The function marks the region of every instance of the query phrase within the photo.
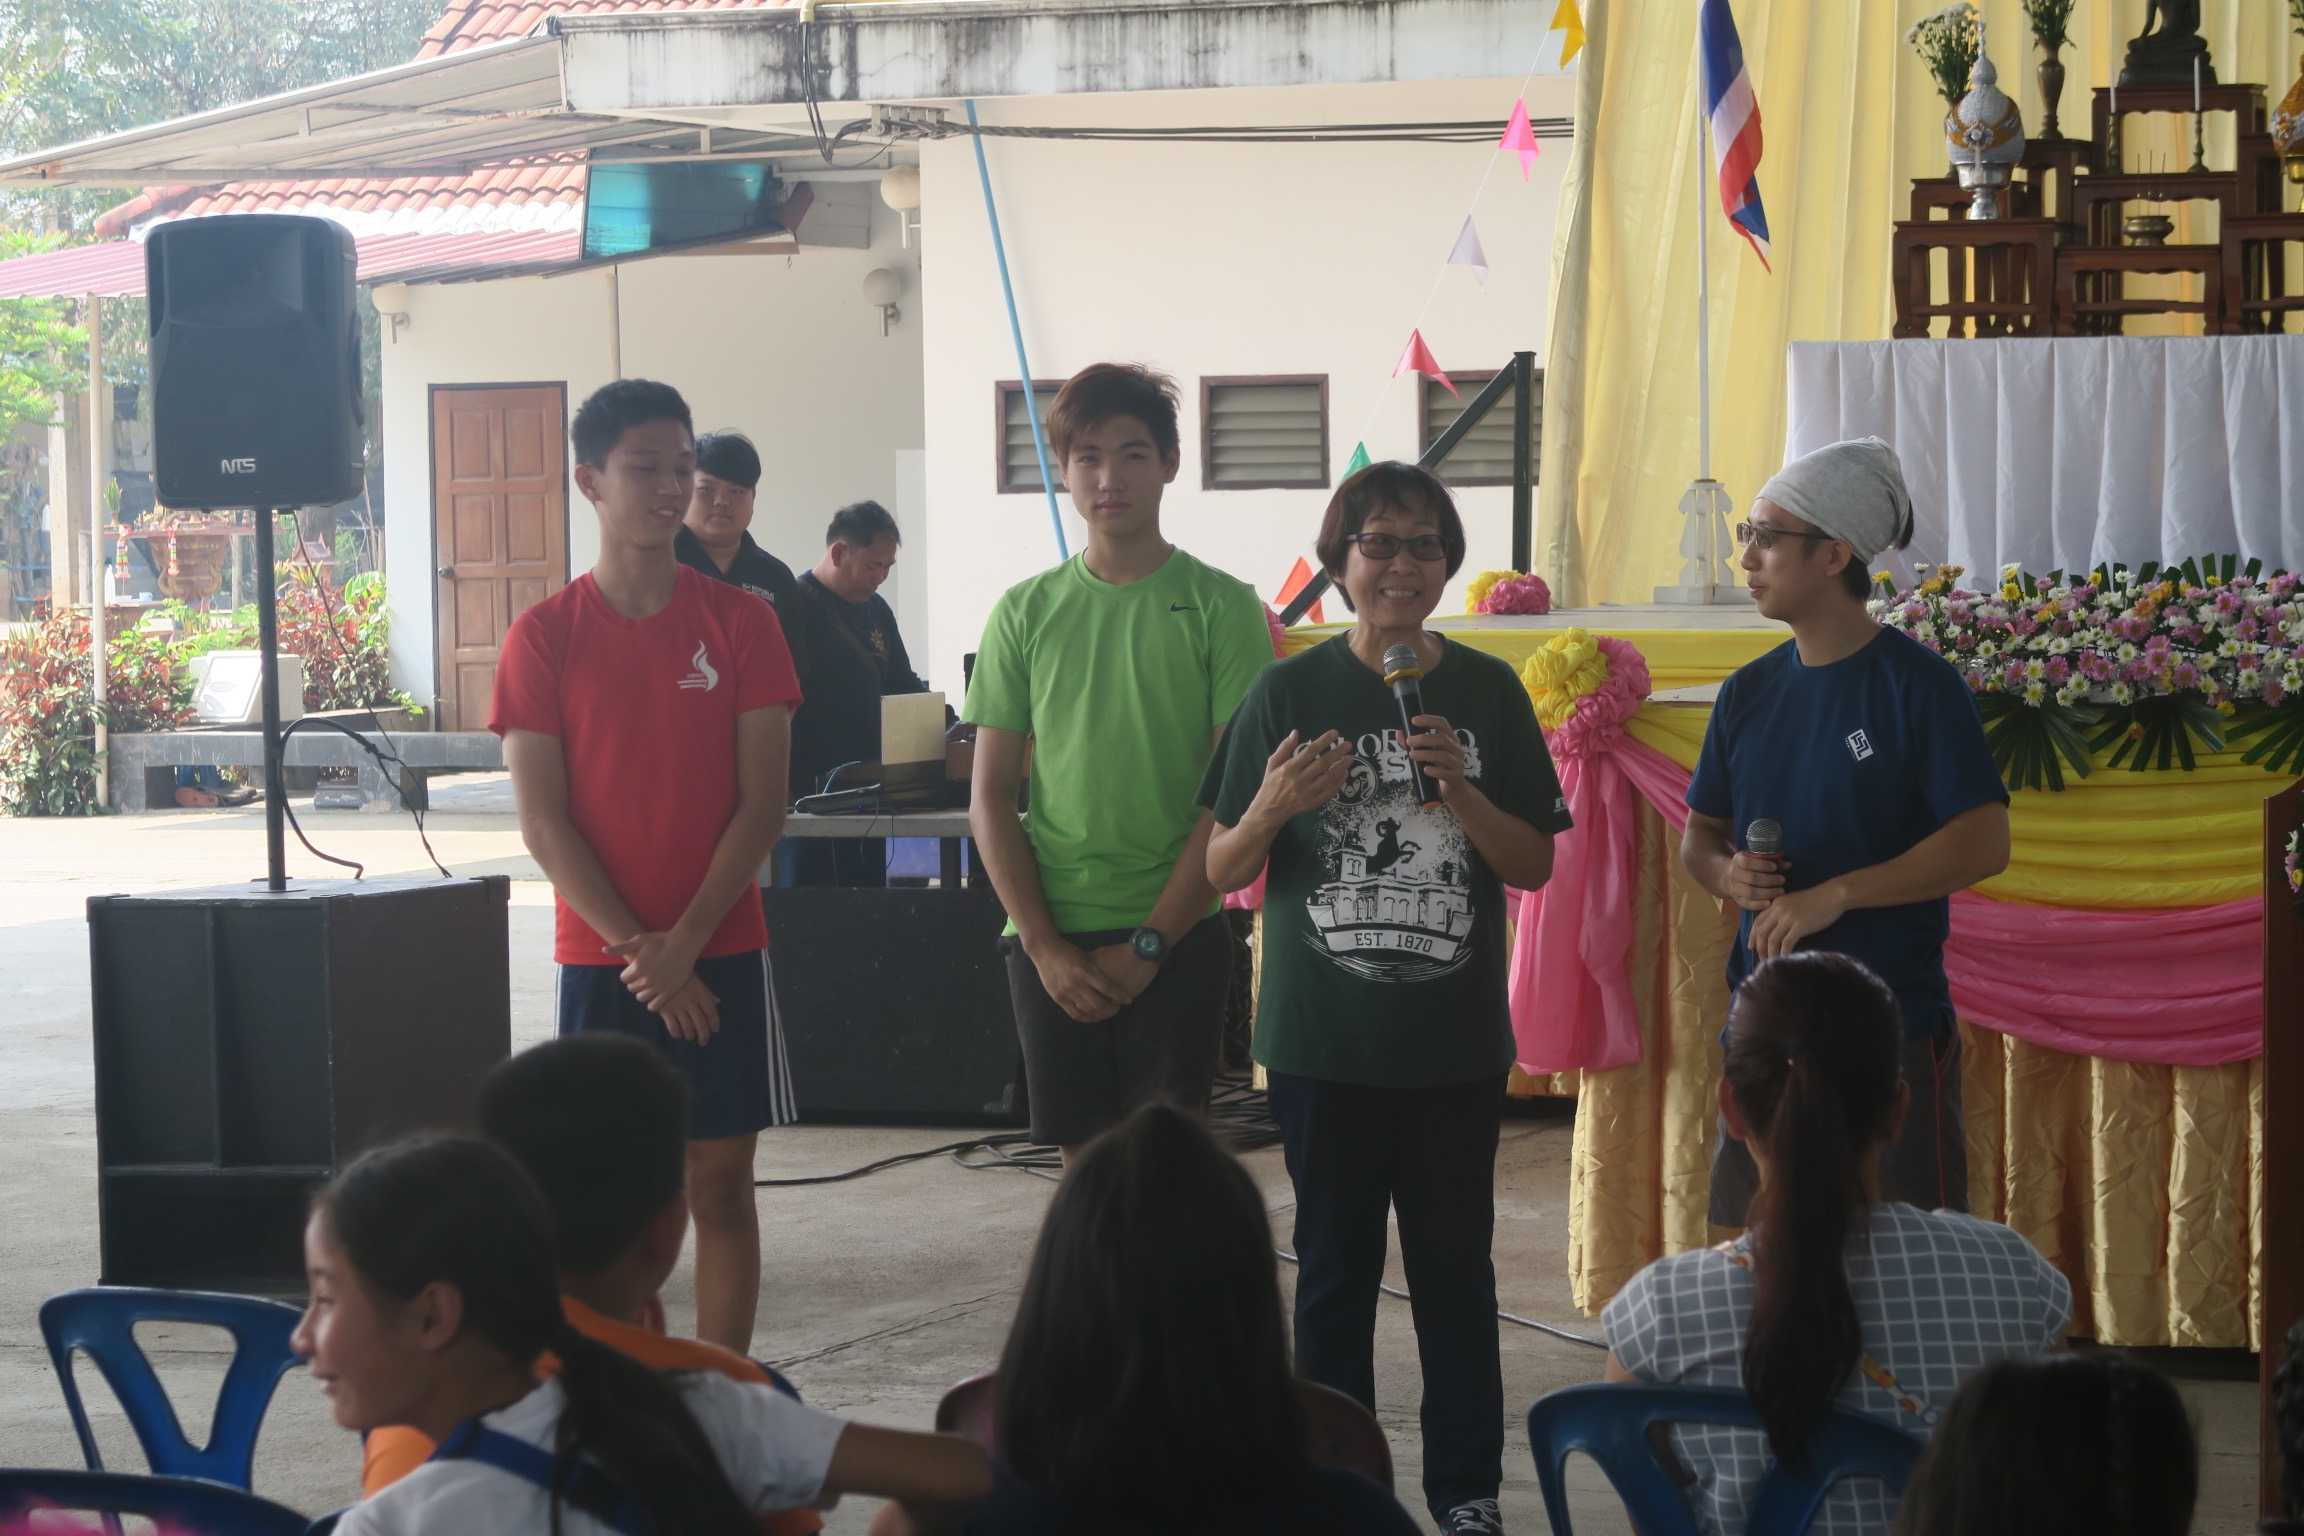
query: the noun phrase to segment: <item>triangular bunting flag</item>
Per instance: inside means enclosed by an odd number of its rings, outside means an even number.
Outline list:
[[[1413,331],[1395,369],[1394,378],[1411,371],[1438,381],[1452,396],[1461,397],[1446,373],[1441,369],[1418,329]]]
[[[1540,153],[1523,97],[1517,100],[1499,143],[1499,148],[1516,152],[1522,165],[1524,182],[1531,176],[1534,163]]]
[[[1468,215],[1447,260],[1448,264],[1470,267],[1484,285],[1488,264],[1472,216]]]
[[[1284,610],[1314,578],[1314,571],[1304,558],[1298,556],[1275,600],[1277,608]],[[1325,623],[1323,604],[1317,599],[1303,617],[1315,625]]]
[[[1357,442],[1347,464],[1345,471],[1346,478],[1370,466],[1372,461],[1364,442]]]
[[[1573,60],[1585,43],[1584,24],[1575,0],[1559,0],[1550,29],[1562,33],[1561,61],[1563,65]]]

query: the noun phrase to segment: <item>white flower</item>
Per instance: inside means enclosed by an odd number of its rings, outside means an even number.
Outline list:
[[[2023,693],[2024,703],[2036,707],[2041,705],[2045,697],[2045,689],[2043,684],[2037,681],[2026,683]]]
[[[2260,688],[2261,676],[2255,667],[2245,667],[2238,673],[2237,688],[2242,693],[2254,693]]]
[[[2241,642],[2235,639],[2228,638],[2219,646],[2218,655],[2225,659],[2232,659],[2238,657],[2241,653]]]
[[[2062,656],[2068,654],[2072,648],[2072,643],[2069,637],[2058,635],[2050,637],[2047,649],[2049,654],[2053,656]]]
[[[2086,685],[2084,680],[2074,677],[2057,690],[2056,699],[2059,704],[2069,706],[2078,702],[2086,692]]]
[[[2135,695],[2132,686],[2124,680],[2113,684],[2110,693],[2113,702],[2124,706],[2132,703]]]
[[[2046,670],[2045,665],[2042,661],[2036,659],[2025,663],[2025,675],[2029,680],[2037,681],[2043,678]]]
[[[2304,671],[2300,671],[2294,664],[2283,670],[2281,682],[2283,690],[2291,694],[2304,692]]]
[[[1997,655],[1999,648],[1996,642],[1988,639],[1982,641],[1977,645],[1975,653],[1979,660],[1989,661]]]
[[[2140,653],[2138,648],[2134,643],[2124,642],[2116,653],[2117,658],[2123,665],[2133,662]]]

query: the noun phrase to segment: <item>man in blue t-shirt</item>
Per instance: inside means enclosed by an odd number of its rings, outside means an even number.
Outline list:
[[[2010,857],[2009,802],[1968,687],[1954,666],[1903,633],[1880,626],[1866,609],[1871,559],[1910,540],[1912,508],[1894,452],[1877,438],[1832,444],[1790,464],[1763,488],[1737,538],[1759,611],[1790,626],[1793,639],[1736,672],[1721,687],[1690,788],[1681,862],[1702,886],[1743,910],[1727,973],[1733,989],[1758,962],[1802,947],[1847,953],[1874,969],[1898,996],[1904,1014],[1908,1113],[1880,1171],[1879,1198],[1965,1211],[1968,1201],[1958,1036],[1942,958],[1951,894],[2000,873]],[[1713,1159],[1710,1220],[1720,1226],[1744,1226],[1758,1179],[1745,1145],[1722,1133]],[[1774,857],[1739,851],[1754,820],[1780,822],[1783,853]]]

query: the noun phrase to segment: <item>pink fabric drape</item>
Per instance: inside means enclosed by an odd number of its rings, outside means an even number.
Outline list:
[[[1679,799],[1689,776],[1660,753],[1628,738],[1619,738],[1611,750],[1560,762],[1560,775],[1574,829],[1556,840],[1553,874],[1544,891],[1515,892],[1516,936],[1509,972],[1510,1009],[1522,1070],[1538,1075],[1574,1069],[1607,1070],[1636,1062],[1641,1055],[1640,1025],[1626,962],[1633,936],[1632,883],[1636,877],[1636,816],[1641,798],[1657,805],[1677,829],[1687,818]],[[1680,792],[1672,790],[1671,776],[1678,775]]]
[[[2261,906],[2251,900],[2198,909],[2095,912],[2015,904],[1964,891],[1954,897],[1945,962],[1956,1011],[1967,1022],[2062,1052],[2156,1065],[2214,1066],[2252,1059],[2261,1050]],[[1676,830],[1686,825],[1687,770],[1639,742],[1623,737],[1601,751],[1561,765],[1575,830],[1561,839],[1549,892],[1516,893],[1518,930],[1511,965],[1511,1011],[1521,1067],[1532,1074],[1619,1067],[1639,1059],[1638,1025],[1626,963],[1633,930],[1634,794],[1646,799]]]

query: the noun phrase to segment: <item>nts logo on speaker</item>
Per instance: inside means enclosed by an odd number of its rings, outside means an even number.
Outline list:
[[[254,457],[238,457],[219,460],[219,472],[226,475],[250,475],[258,472],[258,463]]]

